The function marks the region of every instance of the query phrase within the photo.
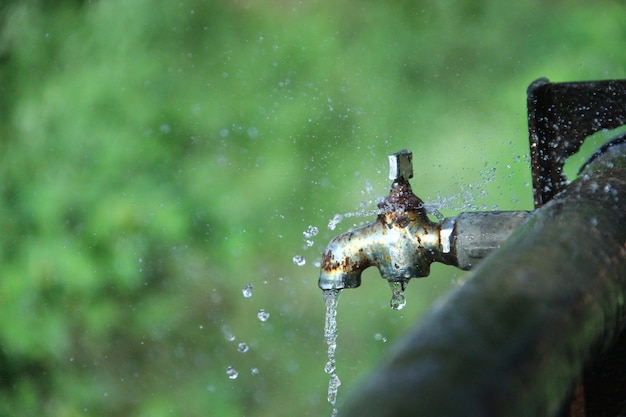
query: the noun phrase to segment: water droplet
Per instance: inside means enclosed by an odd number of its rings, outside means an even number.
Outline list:
[[[380,333],[376,333],[374,336],[374,339],[381,342],[386,343],[388,339],[381,334]]]
[[[249,283],[250,284],[245,285],[243,289],[242,288],[242,293],[244,298],[248,298],[252,297],[252,295],[253,285]]]
[[[247,133],[250,139],[256,139],[259,135],[258,129],[255,127],[250,127],[247,131]]]
[[[317,227],[310,225],[303,233],[305,239],[310,239],[318,234],[319,231]]]
[[[332,218],[328,224],[328,229],[331,230],[335,230],[336,226],[343,220],[344,216],[340,214],[334,214],[336,215]]]
[[[230,342],[234,341],[236,338],[234,334],[232,332],[229,326],[225,325],[223,326],[222,327],[222,332],[226,340]]]
[[[302,266],[306,264],[306,259],[301,255],[297,255],[292,258],[294,264],[295,264],[298,266]]]
[[[245,353],[249,351],[249,347],[246,343],[242,342],[241,341],[238,345],[237,350],[241,353]]]
[[[165,123],[159,126],[159,129],[160,133],[165,134],[167,134],[171,132],[171,128],[169,124]]]
[[[228,366],[226,370],[226,373],[229,379],[237,379],[238,375],[238,373],[232,366]]]
[[[404,291],[406,287],[408,281],[400,281],[396,282],[390,282],[390,286],[392,290],[392,297],[390,303],[391,308],[395,310],[400,310],[404,308],[406,304],[406,300],[404,295]]]
[[[251,368],[251,374],[254,375],[258,375],[259,373],[259,372],[258,368]]]
[[[260,309],[257,314],[258,319],[263,322],[264,322],[268,320],[270,315],[265,309]]]

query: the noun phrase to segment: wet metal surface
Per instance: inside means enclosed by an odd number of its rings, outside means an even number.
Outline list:
[[[440,246],[438,225],[429,220],[421,200],[414,195],[407,180],[401,179],[393,183],[390,195],[379,206],[383,211],[374,222],[339,235],[330,242],[323,255],[319,284],[322,289],[357,288],[361,282],[361,274],[364,269],[371,266],[377,266],[382,277],[390,281],[405,281],[411,278],[428,276],[432,261],[440,251]]]
[[[551,83],[544,77],[531,84],[528,89],[528,120],[534,195],[535,207],[540,207],[562,190],[568,184],[563,172],[563,167],[567,158],[579,150],[586,137],[603,129],[612,129],[626,124],[626,80],[611,80],[584,82]]]

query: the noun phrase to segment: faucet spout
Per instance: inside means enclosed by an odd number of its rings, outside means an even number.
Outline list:
[[[377,206],[381,211],[376,220],[369,224],[344,233],[332,239],[324,252],[318,286],[325,290],[332,289],[355,288],[360,286],[362,271],[371,266],[377,266],[382,277],[391,282],[405,282],[412,278],[429,276],[431,262],[443,259],[439,225],[429,220],[423,202],[413,193],[408,179],[412,177],[411,151],[404,150],[390,156],[390,177],[393,181],[389,196]]]

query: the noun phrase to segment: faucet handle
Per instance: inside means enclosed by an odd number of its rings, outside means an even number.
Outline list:
[[[412,153],[409,149],[404,149],[400,151],[388,156],[389,162],[389,179],[394,181],[398,181],[402,179],[408,180],[413,177]]]

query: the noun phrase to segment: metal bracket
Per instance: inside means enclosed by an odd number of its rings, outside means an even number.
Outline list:
[[[534,200],[535,208],[541,207],[567,186],[567,179],[562,170],[567,158],[578,151],[586,138],[595,132],[605,129],[612,129],[626,124],[626,80],[610,80],[585,82],[551,83],[545,77],[532,83],[527,90],[528,121]]]

